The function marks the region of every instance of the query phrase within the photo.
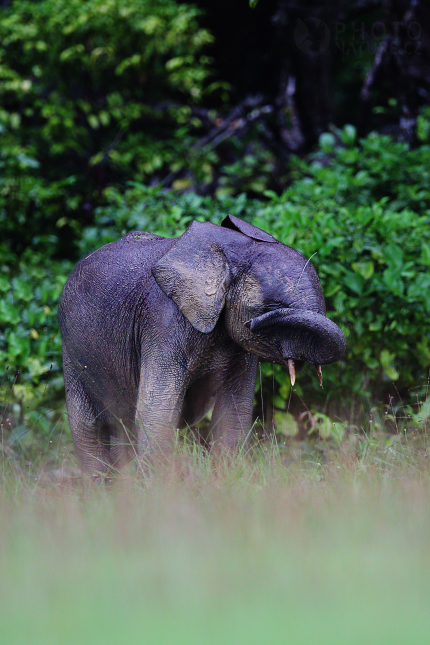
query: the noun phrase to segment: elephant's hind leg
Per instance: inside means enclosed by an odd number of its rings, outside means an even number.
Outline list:
[[[70,361],[65,348],[63,348],[63,359],[67,409],[69,423],[77,454],[83,470],[94,477],[103,477],[110,473],[112,464],[110,450],[110,433],[105,412],[91,400],[86,391],[82,376],[77,373]]]

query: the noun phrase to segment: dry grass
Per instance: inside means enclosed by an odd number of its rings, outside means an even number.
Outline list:
[[[272,447],[258,449],[252,459],[241,456],[233,462],[214,465],[198,450],[182,448],[169,467],[146,482],[139,481],[130,473],[122,475],[111,489],[43,483],[4,470],[0,496],[0,609],[0,642],[10,645],[98,643],[244,643],[352,643],[427,643],[430,630],[430,495],[429,444],[419,437],[390,444],[373,438],[366,447],[353,444],[330,452],[325,444],[311,448],[299,445],[281,455]]]

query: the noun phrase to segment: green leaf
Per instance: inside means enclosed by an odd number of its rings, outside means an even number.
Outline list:
[[[370,261],[365,262],[361,262],[353,263],[352,266],[353,270],[363,277],[366,281],[373,275],[374,271],[374,263]]]
[[[3,275],[0,275],[0,291],[6,292],[10,290],[11,286],[11,283],[10,278],[7,277]]]
[[[401,247],[395,244],[389,244],[383,249],[384,256],[386,260],[389,265],[393,270],[400,271],[403,263],[403,251]]]
[[[359,295],[362,293],[364,285],[364,281],[361,275],[352,272],[348,272],[344,278],[344,282],[351,290]]]
[[[395,368],[391,366],[387,366],[384,370],[385,374],[387,375],[390,380],[395,381],[399,379],[399,375],[398,371]]]
[[[340,131],[339,135],[342,142],[346,145],[352,145],[355,143],[357,134],[355,126],[351,125],[352,124],[348,124],[344,126],[343,130]]]
[[[421,405],[419,412],[415,415],[414,416],[417,422],[425,422],[430,416],[430,398],[426,398],[428,399]]]
[[[293,415],[289,413],[279,410],[275,410],[274,417],[274,422],[277,434],[282,434],[286,436],[294,437],[299,433],[299,429],[298,424]]]
[[[320,437],[324,439],[328,439],[332,436],[333,426],[333,422],[329,417],[322,413],[315,413],[314,415],[318,420],[318,426],[317,426]]]
[[[416,123],[417,123],[416,133],[418,138],[423,142],[427,142],[430,138],[430,119],[427,111],[426,115],[422,114],[418,115]]]
[[[13,331],[9,333],[8,340],[8,351],[9,355],[13,360],[20,356],[24,359],[27,358],[30,353],[30,342],[28,337],[17,335],[19,334]]]
[[[423,243],[421,249],[421,262],[427,266],[430,266],[430,244]]]
[[[319,141],[319,146],[320,146],[322,150],[329,152],[330,151],[334,148],[336,141],[335,136],[331,133],[327,132],[320,134]]]
[[[93,114],[89,114],[87,118],[90,125],[92,129],[98,129],[100,125],[97,116]]]
[[[382,274],[382,278],[385,285],[390,291],[397,295],[402,296],[404,289],[404,285],[401,279],[400,279],[398,271],[390,269],[386,269]]]
[[[399,374],[392,364],[395,358],[395,354],[391,353],[388,349],[383,349],[380,354],[380,362],[386,375],[387,375],[389,379],[394,380],[394,381],[399,379]]]
[[[340,291],[335,294],[333,302],[334,306],[334,308],[337,312],[342,313],[344,312],[347,306],[347,301],[348,297],[346,293],[344,291]]]
[[[333,296],[341,289],[341,285],[337,284],[333,281],[331,281],[324,291],[326,299],[327,298],[329,298]]]
[[[28,302],[32,300],[34,296],[34,288],[27,282],[16,277],[13,281],[13,289],[14,297],[24,301]]]
[[[19,154],[16,156],[17,162],[18,160],[21,167],[22,168],[39,168],[40,166],[40,162],[35,159],[24,154]]]
[[[16,325],[20,321],[21,317],[19,312],[17,308],[12,304],[2,299],[0,301],[0,322],[5,323],[11,323],[12,325]]]
[[[381,364],[384,368],[387,367],[394,357],[394,354],[390,353],[388,349],[383,349],[380,354],[380,360]]]

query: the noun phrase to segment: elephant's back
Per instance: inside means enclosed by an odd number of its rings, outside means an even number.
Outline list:
[[[66,282],[60,299],[58,315],[63,338],[67,343],[68,336],[77,334],[81,337],[83,328],[89,337],[96,334],[100,337],[111,333],[117,326],[126,327],[138,303],[145,295],[149,281],[153,280],[151,271],[152,267],[170,248],[176,240],[166,238],[140,231],[134,231],[117,241],[107,244],[80,261]]]
[[[114,296],[121,299],[128,296],[131,291],[138,286],[142,287],[151,276],[151,269],[158,259],[168,251],[175,241],[152,234],[134,230],[119,240],[110,243],[93,252],[78,263],[68,279],[64,288],[61,300],[89,298],[95,303],[108,297]]]

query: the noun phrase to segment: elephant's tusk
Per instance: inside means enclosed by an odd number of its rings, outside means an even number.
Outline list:
[[[316,371],[319,381],[321,387],[323,387],[323,377],[321,365],[317,364],[315,364],[315,367]]]
[[[295,365],[293,359],[288,359],[288,366],[291,383],[291,386],[294,386],[295,382]]]

